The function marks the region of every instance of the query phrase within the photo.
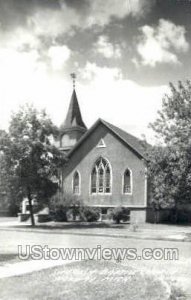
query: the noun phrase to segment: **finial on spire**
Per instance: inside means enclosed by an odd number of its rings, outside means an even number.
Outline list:
[[[75,73],[72,73],[70,74],[73,81],[73,89],[75,89],[75,85],[76,75]]]

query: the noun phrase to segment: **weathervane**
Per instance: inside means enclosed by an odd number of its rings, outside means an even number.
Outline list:
[[[75,73],[72,73],[70,74],[73,81],[73,89],[75,89],[75,85],[76,75]]]

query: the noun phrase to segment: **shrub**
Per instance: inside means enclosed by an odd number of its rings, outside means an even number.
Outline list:
[[[83,221],[90,222],[95,222],[99,220],[101,211],[100,210],[99,208],[90,207],[86,207],[84,206],[80,208],[80,216]]]
[[[67,220],[67,207],[65,206],[63,201],[57,196],[53,198],[52,198],[49,204],[50,209],[50,213],[51,217],[54,221],[62,222],[66,222]]]
[[[129,221],[130,215],[130,210],[128,208],[118,207],[117,208],[113,208],[115,209],[110,210],[109,214],[109,218],[112,219],[113,219],[114,222],[118,224],[122,221],[124,222]]]
[[[67,219],[70,221],[77,221],[75,220],[80,219],[80,206],[75,205],[73,206],[68,207],[67,214]]]
[[[17,205],[13,203],[9,204],[11,205],[8,205],[9,216],[17,216],[17,215],[19,212],[19,205]]]
[[[185,209],[181,209],[183,210],[178,210],[177,223],[187,223],[191,220],[189,220],[189,216],[190,212]]]
[[[51,207],[50,212],[51,219],[58,222],[67,222],[67,207],[66,207],[61,204],[59,205],[54,206],[56,207]]]
[[[58,196],[58,195],[52,198],[49,205],[50,207],[50,209],[53,220],[63,222],[61,221],[65,222],[69,220],[76,220],[76,217],[80,214],[79,210],[82,203],[82,200],[76,199],[76,197],[72,195],[68,194],[65,194],[62,198]]]

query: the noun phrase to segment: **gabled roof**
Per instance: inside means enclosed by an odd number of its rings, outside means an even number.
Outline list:
[[[86,126],[83,121],[82,118],[79,105],[78,102],[76,93],[74,88],[70,102],[68,111],[64,123],[60,126],[60,130],[63,131],[67,129],[75,128],[78,127],[82,128],[87,129]]]
[[[145,152],[140,140],[134,136],[115,126],[101,119],[98,119],[92,126],[80,139],[70,151],[68,154],[68,157],[70,157],[75,151],[88,137],[96,128],[99,124],[103,124],[105,126],[116,136],[130,148],[139,158],[143,158],[146,159],[146,157]]]

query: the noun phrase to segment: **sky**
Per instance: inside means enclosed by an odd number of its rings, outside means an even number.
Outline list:
[[[45,108],[55,124],[59,126],[64,121],[72,92],[72,82],[70,74],[75,72],[77,76],[76,85],[76,90],[84,121],[89,128],[99,117],[139,137],[145,135],[148,141],[153,141],[153,132],[148,128],[148,124],[156,119],[157,111],[161,109],[162,98],[169,92],[169,82],[177,84],[178,80],[184,81],[191,78],[191,0],[42,0],[0,0],[0,129],[8,129],[11,113],[17,111],[20,105],[29,102],[39,109]]]

